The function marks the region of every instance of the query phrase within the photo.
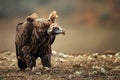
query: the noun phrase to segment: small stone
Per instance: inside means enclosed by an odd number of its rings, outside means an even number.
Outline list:
[[[119,52],[115,54],[115,57],[120,57],[120,52]]]
[[[32,72],[35,72],[36,71],[36,67],[33,67],[32,70]]]
[[[78,56],[77,57],[77,58],[82,59],[84,57],[80,55]]]
[[[120,69],[120,66],[117,66],[113,69]]]
[[[88,75],[93,75],[97,74],[97,71],[93,71],[88,73],[90,74]]]
[[[112,55],[106,55],[110,58],[112,58],[114,56]]]
[[[103,68],[101,68],[101,72],[106,73],[108,72]]]
[[[120,66],[117,66],[110,71],[113,72],[120,73]]]
[[[89,57],[88,55],[88,60],[94,60],[94,58],[90,55]]]
[[[106,57],[106,55],[101,55],[100,57],[105,59]]]
[[[41,74],[41,72],[37,72],[34,74],[39,75]]]
[[[77,71],[76,70],[75,75],[80,76],[80,74],[83,72]]]
[[[93,54],[92,55],[93,58],[98,58],[98,53],[95,53]]]
[[[50,70],[50,68],[46,67],[43,68],[46,70]]]
[[[62,63],[66,61],[65,59],[60,58],[61,59],[59,59],[61,63],[62,61]]]
[[[67,55],[66,55],[63,53],[59,53],[59,56],[65,58],[69,56]]]
[[[56,51],[52,51],[52,55],[55,56],[58,54]]]
[[[104,52],[106,53],[104,54],[109,55],[115,55],[115,52],[112,50],[108,50]]]
[[[72,77],[71,73],[69,76],[69,79],[73,78]]]
[[[69,55],[68,56],[69,58],[73,58],[75,56]]]
[[[113,62],[113,63],[117,63],[120,62],[120,58],[116,58]]]
[[[99,70],[103,73],[107,73],[107,71],[102,67],[100,67],[96,65],[96,66],[91,67],[95,70]]]

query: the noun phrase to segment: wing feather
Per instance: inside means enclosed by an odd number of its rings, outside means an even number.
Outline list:
[[[22,50],[26,50],[23,48],[28,47],[29,48],[30,47],[29,44],[30,46],[31,37],[33,29],[33,24],[29,22],[22,22],[24,23],[19,23],[16,28],[16,39],[15,39],[16,53],[17,57],[20,56],[18,57],[23,57],[24,55],[23,51],[24,52],[27,52]]]

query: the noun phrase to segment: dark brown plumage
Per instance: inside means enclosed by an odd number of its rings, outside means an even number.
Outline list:
[[[42,64],[45,67],[51,67],[51,46],[53,43],[55,39],[55,36],[58,34],[64,34],[65,32],[58,26],[56,22],[56,18],[58,17],[55,11],[53,11],[49,16],[47,19],[43,18],[38,18],[36,13],[35,15],[35,13],[30,16],[28,16],[26,20],[23,22],[18,24],[16,28],[16,37],[15,41],[16,49],[16,54],[18,62],[18,66],[20,69],[24,69],[28,67],[32,69],[34,66],[35,68],[36,63],[36,59],[39,57],[41,58]]]

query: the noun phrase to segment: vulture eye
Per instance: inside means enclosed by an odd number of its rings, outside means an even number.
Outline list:
[[[53,27],[53,30],[59,30],[59,28],[57,27]]]

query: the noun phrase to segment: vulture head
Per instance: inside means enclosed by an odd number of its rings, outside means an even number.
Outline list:
[[[46,35],[51,36],[52,35],[65,34],[65,32],[56,22],[56,18],[57,20],[58,16],[56,12],[57,11],[52,11],[49,16],[48,18],[38,18],[37,14],[35,13],[34,13],[30,16],[27,17],[27,21],[33,24],[34,28],[33,31],[37,38],[39,38],[39,36]]]

